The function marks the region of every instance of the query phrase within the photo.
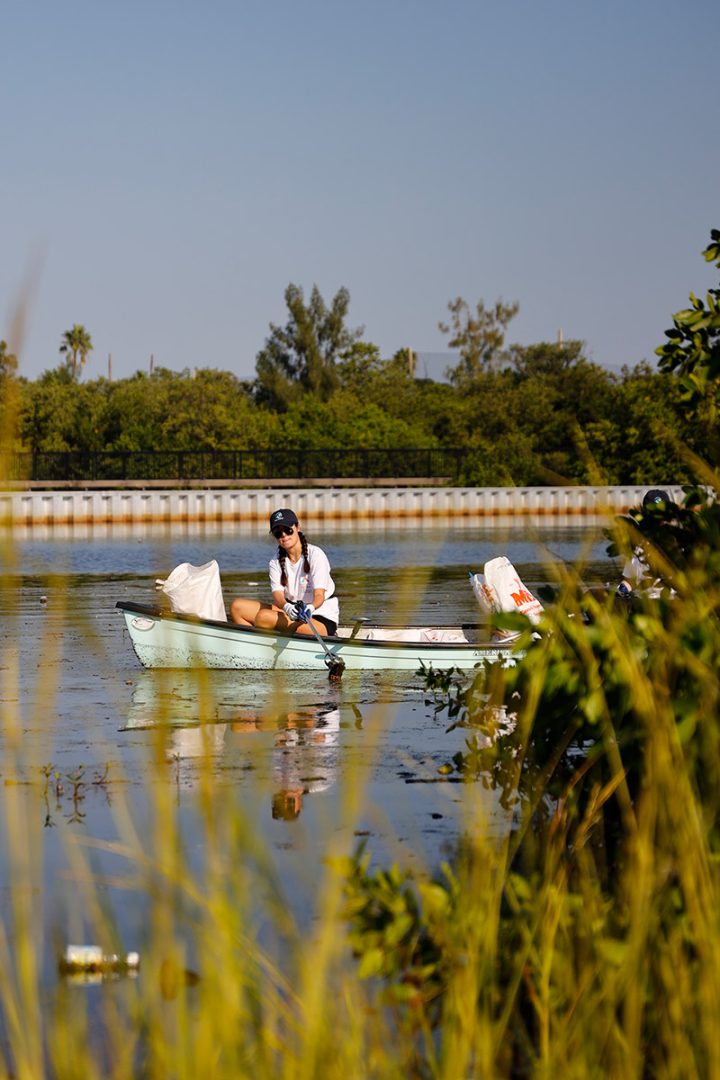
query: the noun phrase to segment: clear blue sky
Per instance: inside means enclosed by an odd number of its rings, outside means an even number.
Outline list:
[[[350,322],[388,356],[403,345],[433,352],[447,347],[437,325],[452,298],[520,301],[508,338],[519,343],[581,337],[594,361],[615,368],[649,358],[691,290],[702,293],[718,279],[699,254],[720,222],[720,93],[717,80],[718,5],[707,0],[521,0],[362,0],[251,0],[65,0],[5,0],[0,10],[0,336],[8,337],[20,297],[27,303],[20,369],[31,378],[58,364],[61,334],[76,321],[88,327],[95,346],[85,378],[106,373],[109,352],[115,378],[147,368],[148,358],[175,370],[209,365],[250,377],[271,322],[285,323],[284,290],[289,282],[320,289],[328,302],[341,285],[351,293]]]

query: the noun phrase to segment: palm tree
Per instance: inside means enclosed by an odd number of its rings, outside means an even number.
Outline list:
[[[91,336],[82,324],[74,324],[71,329],[64,332],[59,352],[67,354],[67,363],[72,375],[73,379],[78,379],[79,371],[84,365],[88,355],[93,349]]]

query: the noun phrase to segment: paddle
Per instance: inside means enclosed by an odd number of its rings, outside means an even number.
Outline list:
[[[329,672],[329,679],[332,681],[340,681],[345,667],[344,661],[333,654],[327,646],[322,636],[312,622],[311,617],[304,605],[299,613],[299,617],[308,625],[325,653],[325,663]]]

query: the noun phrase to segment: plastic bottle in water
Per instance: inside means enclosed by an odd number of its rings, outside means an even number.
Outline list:
[[[99,946],[91,945],[67,945],[59,963],[60,973],[66,975],[97,975],[101,976],[136,975],[140,965],[140,958],[138,952],[129,952],[125,954],[107,953]]]

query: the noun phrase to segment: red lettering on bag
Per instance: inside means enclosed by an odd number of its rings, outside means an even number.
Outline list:
[[[537,602],[533,596],[527,590],[521,590],[517,593],[513,592],[511,594],[513,600],[518,607],[528,603],[535,603]]]

